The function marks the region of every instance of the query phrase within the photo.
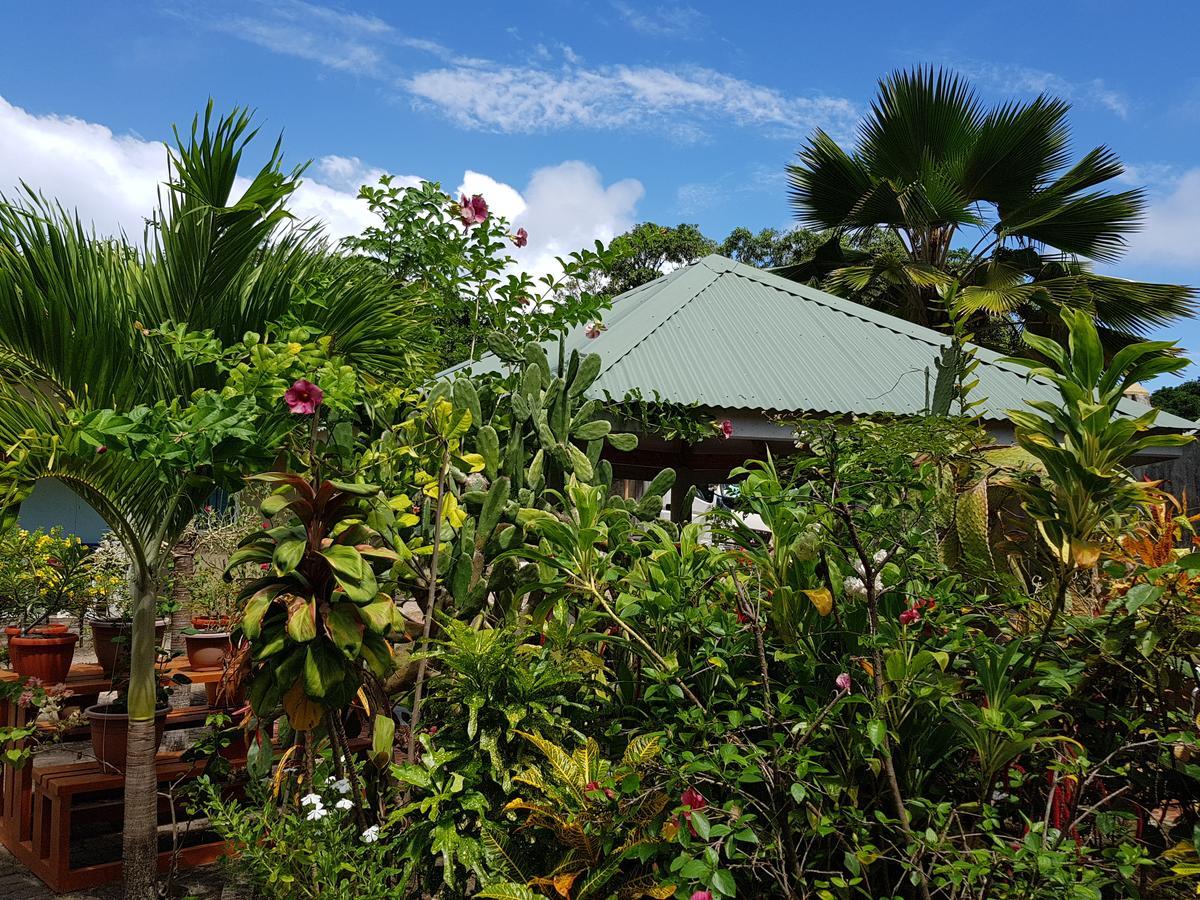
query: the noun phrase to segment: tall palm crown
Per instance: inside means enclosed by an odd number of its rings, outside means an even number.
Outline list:
[[[225,345],[237,343],[247,331],[263,333],[302,306],[312,316],[310,323],[332,338],[332,347],[360,369],[382,377],[401,374],[419,363],[410,338],[415,326],[412,298],[400,298],[364,264],[331,254],[318,230],[296,223],[284,204],[300,182],[301,169],[282,170],[279,144],[249,181],[237,176],[243,152],[255,133],[244,111],[214,121],[211,107],[168,152],[170,177],[140,247],[125,240],[97,238],[76,216],[27,189],[17,201],[0,202],[0,445],[12,447],[28,427],[48,436],[65,433],[71,413],[104,408],[123,410],[189,396],[195,389],[216,386],[217,372],[183,359],[164,342],[146,339],[145,330],[166,323],[185,323],[192,331],[209,330]],[[195,485],[167,484],[151,468],[115,454],[91,458],[56,456],[8,460],[8,483],[54,474],[84,496],[125,540],[145,539],[162,526],[163,493],[183,489],[189,496],[178,508],[183,523],[212,488],[210,479],[179,473]],[[307,302],[319,291],[319,303]]]
[[[208,442],[207,463],[115,453],[70,453],[77,417],[105,409],[124,413],[161,402],[187,407],[221,385],[216,367],[180,355],[164,341],[147,339],[147,331],[165,323],[211,333],[225,346],[235,345],[248,331],[263,334],[288,319],[316,328],[332,351],[360,372],[381,377],[400,376],[414,361],[415,297],[398,293],[366,263],[331,254],[316,230],[295,225],[284,204],[299,183],[300,170],[282,171],[279,144],[249,182],[237,175],[245,145],[255,135],[243,111],[214,122],[211,107],[169,154],[169,178],[142,244],[96,237],[75,217],[27,189],[19,202],[0,202],[0,450],[0,491],[7,515],[40,477],[58,477],[88,502],[123,541],[132,559],[133,631],[128,680],[129,748],[125,790],[124,875],[127,897],[151,897],[157,855],[154,718],[156,703],[154,657],[155,582],[170,547],[217,484],[233,482],[247,466],[269,465],[277,448],[269,439],[220,436],[220,428],[196,426],[197,440]]]
[[[1056,309],[1065,306],[1089,310],[1102,327],[1119,336],[1135,335],[1193,312],[1194,290],[1183,286],[1141,283],[1095,274],[1089,263],[1117,261],[1143,217],[1145,198],[1142,190],[1106,191],[1099,188],[1122,174],[1123,166],[1111,149],[1097,146],[1071,165],[1067,102],[1043,94],[1027,103],[1010,102],[985,109],[967,82],[943,70],[919,69],[894,73],[880,82],[879,93],[860,126],[853,151],[847,151],[825,132],[818,129],[798,152],[798,161],[788,167],[791,199],[800,224],[844,233],[891,232],[903,243],[902,253],[839,259],[832,266],[832,283],[852,293],[880,280],[892,287],[892,303],[901,314],[923,324],[942,325],[954,311],[967,314],[977,324],[989,317],[1038,331],[1056,330],[1060,324]],[[961,285],[950,311],[939,297],[953,279]]]

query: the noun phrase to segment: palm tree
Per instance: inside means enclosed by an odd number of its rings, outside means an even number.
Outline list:
[[[95,509],[124,544],[132,561],[133,630],[128,695],[130,730],[125,796],[124,864],[127,897],[152,897],[156,860],[157,792],[153,719],[156,702],[154,635],[156,582],[171,547],[217,484],[239,477],[246,466],[269,465],[274,447],[264,446],[256,459],[242,457],[251,447],[233,445],[213,450],[221,466],[138,459],[123,453],[68,453],[78,416],[96,410],[128,411],[162,401],[188,403],[195,390],[218,386],[215,369],[184,360],[163,343],[144,339],[146,327],[183,322],[192,330],[208,329],[228,347],[249,331],[267,333],[273,324],[303,309],[340,354],[361,371],[382,378],[402,376],[411,363],[412,306],[366,265],[331,254],[317,230],[295,224],[284,203],[300,181],[301,168],[283,172],[279,144],[248,183],[236,177],[244,148],[255,134],[244,110],[214,121],[211,102],[201,122],[193,120],[190,136],[168,149],[169,178],[141,245],[96,237],[74,216],[27,189],[19,201],[0,203],[0,443],[8,450],[0,468],[9,516],[37,478],[55,477],[70,487]]]
[[[812,135],[788,169],[792,204],[802,226],[835,230],[834,244],[842,234],[891,233],[899,240],[899,252],[848,255],[832,245],[824,256],[822,273],[809,264],[783,271],[793,277],[829,276],[829,284],[852,295],[871,286],[886,285],[894,312],[921,324],[943,327],[954,316],[964,316],[974,330],[988,332],[1001,343],[1014,343],[1019,329],[1051,334],[1061,330],[1060,307],[1086,309],[1115,344],[1193,312],[1195,293],[1190,287],[1130,281],[1093,272],[1091,264],[1117,261],[1144,214],[1145,198],[1142,190],[1106,191],[1098,188],[1123,174],[1122,164],[1111,149],[1097,146],[1071,165],[1066,102],[1044,94],[1027,103],[1010,102],[985,109],[967,82],[944,70],[898,71],[881,81],[879,92],[862,124],[853,150],[847,151],[821,129]],[[942,295],[954,295],[950,309]]]

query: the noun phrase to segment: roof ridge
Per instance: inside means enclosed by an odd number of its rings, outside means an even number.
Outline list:
[[[617,364],[640,346],[662,326],[690,304],[714,283],[722,273],[714,271],[707,265],[702,266],[709,272],[703,273],[700,266],[706,260],[702,259],[683,268],[685,273],[679,276],[677,280],[682,281],[694,272],[700,272],[708,277],[701,283],[680,302],[665,316],[612,358],[611,362],[602,363],[601,374],[612,371]],[[669,273],[661,277],[666,278],[675,273]],[[657,292],[652,296],[657,297],[662,292]]]
[[[855,319],[884,329],[897,335],[928,344],[932,347],[944,348],[952,338],[930,327],[907,321],[894,315],[783,277],[734,260],[729,260],[734,268],[727,270],[740,277],[746,277]],[[997,351],[974,342],[968,342],[967,346],[978,352],[980,362],[1024,378],[1038,379],[1040,383],[1051,384],[1049,380],[1031,374],[1023,369],[1004,362],[1005,355]]]

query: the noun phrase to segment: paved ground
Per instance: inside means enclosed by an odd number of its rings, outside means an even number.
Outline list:
[[[89,891],[69,894],[54,894],[15,860],[4,848],[0,846],[0,896],[6,900],[82,900],[119,900],[123,890],[120,884],[109,885]],[[216,900],[220,898],[224,881],[221,865],[212,865],[180,872],[172,885],[171,896],[179,898],[195,898],[199,900]]]

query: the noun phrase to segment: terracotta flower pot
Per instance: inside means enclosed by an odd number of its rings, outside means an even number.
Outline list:
[[[233,650],[231,634],[227,632],[207,632],[184,635],[189,667],[195,670],[215,670],[223,668],[226,661],[232,656]]]
[[[63,634],[15,636],[9,639],[9,653],[13,669],[23,677],[37,677],[47,686],[65,682],[69,674],[76,644],[79,638],[77,634],[67,633]]]
[[[129,715],[124,712],[111,712],[111,704],[102,704],[86,708],[85,715],[90,722],[91,742],[95,756],[102,765],[123,772],[126,767]],[[163,706],[156,709],[154,722],[155,734],[155,752],[161,743],[165,727],[168,708]]]
[[[230,616],[220,615],[222,616],[195,616],[191,617],[191,623],[193,628],[202,631],[228,631],[230,623]]]
[[[64,634],[68,632],[69,626],[63,623],[49,623],[41,625],[35,626],[29,629],[28,633],[38,635],[49,635]],[[9,626],[4,629],[6,637],[10,639],[15,636],[22,634],[23,629],[18,626]]]
[[[128,655],[132,629],[132,622],[128,619],[96,619],[89,623],[92,631],[93,643],[98,662],[106,676],[112,678],[118,659]],[[168,622],[163,619],[155,622],[155,643],[161,645]],[[113,643],[118,637],[124,639],[119,643]]]

